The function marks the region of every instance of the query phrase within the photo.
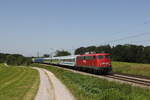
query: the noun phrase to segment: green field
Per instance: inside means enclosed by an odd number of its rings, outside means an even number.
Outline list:
[[[2,64],[0,64],[0,100],[33,100],[38,88],[39,82],[39,76],[37,71],[30,68],[24,67],[6,66]]]
[[[113,70],[113,72],[117,72],[131,74],[137,75],[150,76],[150,64],[146,64],[134,63],[120,62],[112,62]]]
[[[51,71],[52,72],[69,88],[72,93],[76,98],[78,100],[149,100],[150,98],[150,90],[146,89],[139,88],[130,86],[131,85],[117,83],[115,82],[108,82],[107,80],[101,79],[95,77],[83,75],[75,73],[68,71],[55,67],[48,66],[35,64],[33,66],[41,67]]]

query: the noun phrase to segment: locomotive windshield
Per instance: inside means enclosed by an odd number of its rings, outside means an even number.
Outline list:
[[[100,55],[96,57],[98,57],[98,59],[103,59],[105,56],[106,59],[110,59],[110,55],[106,55],[104,56]]]
[[[100,55],[98,57],[97,55],[98,59],[103,59],[105,57]]]
[[[111,58],[110,55],[106,55],[106,58],[109,59]]]

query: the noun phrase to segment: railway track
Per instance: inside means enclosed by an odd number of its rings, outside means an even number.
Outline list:
[[[127,75],[113,74],[111,75],[106,75],[106,77],[107,77],[120,80],[129,82],[137,84],[146,86],[150,86],[150,80],[148,79],[136,77],[131,76]]]
[[[86,72],[79,70],[75,70],[71,68],[73,67],[68,68],[68,66],[66,69],[66,66],[60,66],[56,65],[60,68],[62,68],[62,69],[71,71],[75,73],[80,73],[80,74],[92,76],[104,79],[107,79],[109,81],[115,81],[123,83],[131,84],[131,85],[140,87],[145,88],[146,88],[150,89],[150,77],[140,76],[125,74],[113,73],[109,75],[99,75],[91,73]]]

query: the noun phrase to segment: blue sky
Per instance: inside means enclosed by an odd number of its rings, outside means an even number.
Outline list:
[[[0,52],[11,53],[18,53],[22,54],[26,56],[35,56],[39,50],[41,56],[43,53],[49,53],[54,51],[57,49],[63,49],[71,51],[73,49],[77,48],[81,46],[100,45],[106,43],[111,40],[115,40],[133,35],[145,33],[150,33],[150,0],[1,0],[0,3]],[[128,43],[134,43],[134,41],[142,41],[140,42],[135,42],[136,44],[149,45],[150,43],[150,35],[147,34],[139,37],[111,43],[112,45]]]

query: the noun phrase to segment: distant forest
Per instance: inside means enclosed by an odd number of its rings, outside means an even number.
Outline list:
[[[112,60],[115,61],[129,62],[144,63],[150,63],[150,46],[134,45],[128,44],[124,44],[126,45],[121,45],[111,46],[109,45],[95,46],[81,47],[76,49],[75,52],[76,55],[81,54],[85,54],[86,52],[93,53],[110,53],[111,55]],[[7,63],[9,65],[30,65],[32,62],[32,58],[30,57],[24,57],[23,55],[17,54],[8,54],[0,53],[0,63]],[[58,52],[57,50],[57,56],[58,56],[70,55],[70,53],[66,51],[60,52],[60,51]]]
[[[23,55],[17,54],[8,54],[0,53],[0,63],[7,63],[9,65],[27,65],[31,64],[32,60],[31,58],[22,56]]]
[[[75,50],[75,54],[85,54],[86,52],[93,53],[93,52],[98,53],[108,53],[112,54],[112,60],[115,61],[131,62],[144,63],[150,63],[150,46],[134,45],[130,44],[126,44],[124,45],[120,45],[112,46],[108,45],[96,46],[82,47],[78,48]]]

